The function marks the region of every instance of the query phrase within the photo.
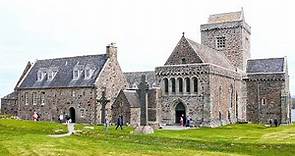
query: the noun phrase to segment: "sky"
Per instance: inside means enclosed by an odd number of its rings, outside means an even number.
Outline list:
[[[251,27],[251,58],[266,58],[287,56],[290,79],[290,85],[291,95],[295,95],[295,52],[294,48],[295,24],[294,20],[295,10],[295,1],[289,0],[280,1],[262,0],[198,0],[92,0],[0,0],[0,98],[12,91],[28,61],[34,61],[42,59],[98,54],[103,54],[108,43],[115,42],[118,48],[118,60],[123,71],[151,71],[156,67],[164,64],[184,32],[186,37],[200,43],[200,24],[205,24],[210,14],[238,11],[243,7],[246,21]]]

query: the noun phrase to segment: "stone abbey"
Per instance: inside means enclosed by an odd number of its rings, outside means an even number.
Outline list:
[[[278,120],[281,125],[290,123],[290,106],[289,77],[286,57],[259,59],[252,59],[250,55],[250,45],[251,28],[245,21],[243,11],[210,15],[206,24],[202,24],[200,28],[201,34],[201,44],[189,39],[183,34],[169,57],[163,66],[156,67],[154,71],[123,73],[117,60],[117,47],[113,44],[106,46],[106,54],[39,60],[34,63],[28,63],[15,87],[14,92],[1,99],[1,113],[15,115],[22,119],[30,119],[35,111],[41,115],[41,120],[56,121],[60,114],[69,114],[74,122],[98,124],[104,122],[105,117],[115,122],[119,115],[123,115],[124,122],[135,126],[144,121],[141,114],[147,114],[147,123],[155,127],[179,124],[181,116],[191,117],[191,124],[195,126],[216,127],[222,125],[239,122],[267,123],[271,120]],[[141,108],[144,104],[146,109]]]

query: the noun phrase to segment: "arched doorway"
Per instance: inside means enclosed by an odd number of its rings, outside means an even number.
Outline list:
[[[73,124],[74,122],[75,124],[75,110],[72,106],[69,110],[69,114]]]
[[[181,102],[180,102],[176,105],[175,110],[175,123],[180,123],[180,117],[182,116],[185,118],[182,120],[186,121],[186,113],[184,104]]]

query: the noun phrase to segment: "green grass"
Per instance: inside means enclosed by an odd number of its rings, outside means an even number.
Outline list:
[[[205,128],[177,131],[157,130],[154,134],[148,135],[139,135],[133,134],[133,129],[124,127],[124,130],[114,130],[111,126],[107,132],[104,131],[102,126],[96,126],[92,130],[83,125],[75,125],[79,133],[70,137],[58,138],[52,138],[47,135],[52,134],[66,133],[66,126],[57,123],[24,121],[20,120],[4,119],[0,119],[0,155],[70,155],[72,156],[89,155],[171,155],[175,156],[182,155],[188,156],[191,155],[262,155],[295,155],[295,125],[268,128],[261,125],[248,124],[232,125],[225,126],[218,128]]]

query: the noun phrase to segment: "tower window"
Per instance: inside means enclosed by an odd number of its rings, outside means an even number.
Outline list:
[[[217,37],[216,40],[216,44],[217,48],[225,48],[225,37]]]

